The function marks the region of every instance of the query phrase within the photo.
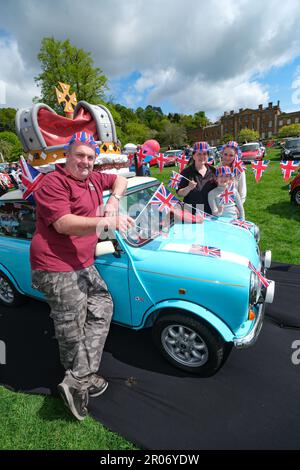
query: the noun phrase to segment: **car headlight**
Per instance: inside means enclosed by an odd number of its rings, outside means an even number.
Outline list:
[[[261,293],[261,284],[257,275],[253,272],[251,272],[250,279],[249,298],[249,302],[251,305],[256,304],[259,300]]]
[[[285,152],[286,155],[289,155],[290,152],[291,151],[286,149]]]
[[[257,243],[259,243],[260,239],[260,230],[258,226],[254,225],[253,230],[254,228],[254,237]]]

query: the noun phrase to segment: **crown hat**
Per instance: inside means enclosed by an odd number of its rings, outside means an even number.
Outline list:
[[[231,168],[227,166],[220,166],[215,169],[215,175],[216,177],[221,176],[234,176],[232,170],[231,172]]]
[[[195,142],[193,146],[193,151],[196,152],[208,152],[208,151],[210,148],[209,144],[205,141],[201,141],[199,142]]]
[[[70,147],[74,144],[85,144],[91,146],[95,151],[97,157],[100,153],[100,149],[98,145],[94,139],[93,135],[84,131],[80,132],[78,132],[72,135],[71,139],[67,142],[69,143],[64,147],[66,151],[70,150]]]

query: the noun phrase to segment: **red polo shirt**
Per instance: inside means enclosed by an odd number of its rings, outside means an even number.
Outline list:
[[[72,236],[60,234],[55,230],[52,224],[64,215],[70,214],[88,217],[95,217],[99,215],[99,207],[103,202],[103,191],[111,188],[116,179],[116,175],[92,172],[86,180],[81,181],[74,178],[58,164],[55,171],[46,175],[34,193],[37,209],[37,223],[30,249],[30,258],[32,270],[43,270],[55,272],[68,272],[83,269],[93,264],[95,248],[97,241],[97,234],[82,236]]]

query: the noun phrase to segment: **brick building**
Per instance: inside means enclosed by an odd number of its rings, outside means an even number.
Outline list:
[[[241,129],[246,128],[252,129],[259,132],[260,139],[266,139],[278,134],[278,131],[282,126],[296,123],[300,123],[300,111],[288,113],[280,112],[279,100],[275,106],[271,101],[265,109],[262,104],[256,109],[239,109],[239,112],[230,111],[223,114],[218,122],[203,128],[195,129],[188,132],[188,136],[191,141],[196,141],[203,140],[207,141],[212,145],[217,145],[222,141],[224,134],[231,134],[236,141]]]

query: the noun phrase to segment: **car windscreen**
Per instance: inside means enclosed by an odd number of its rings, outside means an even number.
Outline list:
[[[286,141],[285,146],[285,148],[289,149],[294,148],[300,148],[300,139],[292,139],[294,140],[290,140]]]
[[[148,203],[149,202],[161,183],[156,182],[150,186],[137,189],[129,190],[126,196],[121,200],[120,209],[121,213],[127,214],[135,220],[135,226],[127,232],[126,236],[124,236],[125,242],[132,246],[137,247],[149,242],[164,232],[169,230],[170,226],[173,224],[173,220],[169,213],[159,211],[158,207]]]
[[[250,145],[244,145],[241,147],[241,151],[244,152],[252,151],[260,149],[259,148],[259,144],[252,144]]]

